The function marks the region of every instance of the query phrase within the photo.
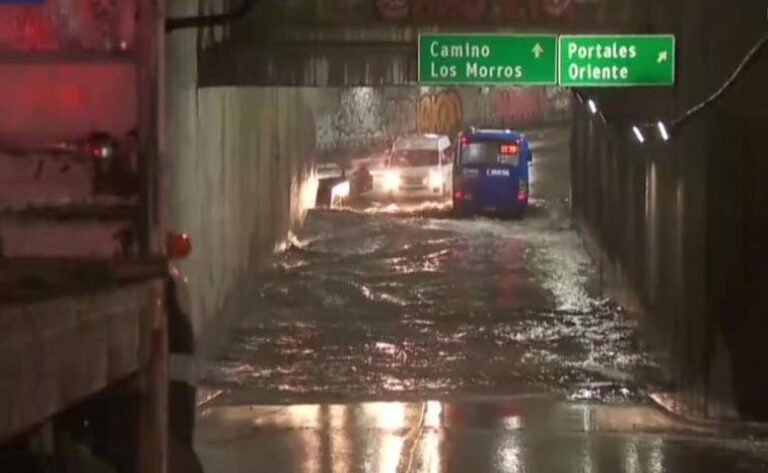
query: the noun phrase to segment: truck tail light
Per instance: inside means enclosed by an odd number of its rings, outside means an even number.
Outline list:
[[[100,131],[96,131],[89,134],[82,145],[81,152],[83,152],[89,156],[97,160],[113,158],[117,153],[118,141],[107,132]]]
[[[111,146],[104,144],[95,144],[90,146],[90,154],[93,158],[100,159],[105,159],[110,158],[113,154],[113,149]]]
[[[453,196],[455,200],[464,200],[465,196],[465,194],[462,188],[462,185],[461,180],[456,177],[454,177],[453,182]]]
[[[190,255],[192,250],[191,241],[189,235],[186,233],[181,233],[169,232],[167,238],[167,257],[171,260],[178,260],[183,259]]]

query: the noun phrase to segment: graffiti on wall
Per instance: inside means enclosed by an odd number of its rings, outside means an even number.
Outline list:
[[[410,15],[410,2],[407,0],[375,0],[376,4],[376,11],[382,19],[391,21],[406,20]]]
[[[319,149],[324,150],[363,145],[380,139],[384,136],[382,95],[380,91],[370,87],[357,87],[341,91],[338,109],[332,112],[319,115],[316,119],[316,143]]]
[[[557,119],[567,117],[570,105],[570,96],[568,90],[556,87],[539,88],[498,88],[492,91],[490,96],[491,108],[491,121],[495,124],[502,126],[515,126],[523,124],[528,124],[550,119]]]
[[[462,126],[463,113],[461,96],[454,89],[437,93],[427,93],[422,95],[419,100],[417,116],[417,128],[420,133],[434,133],[449,134],[458,130]]]
[[[374,0],[377,14],[382,19],[389,21],[415,20],[420,21],[443,20],[466,21],[477,23],[482,21],[519,19],[534,20],[546,18],[558,18],[576,14],[580,9],[597,6],[602,0]]]
[[[537,26],[529,22],[550,23],[556,19],[559,25],[574,20],[581,25],[606,24],[617,21],[626,21],[631,11],[629,6],[633,0],[332,0],[286,0],[267,7],[269,14],[264,16],[272,21],[300,21],[310,23],[321,23],[348,24],[350,20],[364,23],[382,21],[394,23],[423,24],[495,24],[502,23],[507,26]]]
[[[550,87],[546,89],[547,100],[550,105],[551,111],[553,115],[561,115],[565,116],[570,113],[571,108],[571,93],[568,89],[559,87]]]
[[[505,88],[493,91],[491,99],[492,107],[492,118],[495,123],[504,126],[510,126],[522,123],[534,121],[541,116],[545,103],[546,98],[543,89]]]
[[[385,98],[383,114],[384,114],[385,127],[387,138],[391,139],[398,136],[415,132],[417,128],[416,120],[417,110],[416,110],[418,101],[413,97],[392,96]]]
[[[370,150],[399,136],[416,132],[423,133],[438,133],[452,135],[467,125],[494,125],[510,127],[567,119],[570,111],[570,92],[566,89],[555,87],[496,87],[486,90],[476,87],[463,87],[447,89],[427,88],[420,92],[414,88],[382,88],[359,87],[342,90],[339,95],[339,101],[333,109],[315,117],[317,148],[326,151],[347,150],[355,148]]]

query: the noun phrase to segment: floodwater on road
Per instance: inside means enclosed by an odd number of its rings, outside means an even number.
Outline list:
[[[635,322],[600,294],[599,277],[569,219],[568,127],[557,127],[530,132],[529,137],[534,155],[531,170],[532,207],[523,220],[480,218],[461,220],[451,218],[450,202],[376,204],[355,209],[311,211],[302,229],[270,272],[254,282],[247,297],[249,308],[222,356],[210,365],[205,384],[223,393],[218,402],[235,403],[447,398],[552,393],[564,399],[619,402],[643,400],[646,391],[664,380],[654,356],[643,348]]]
[[[208,473],[285,472],[556,472],[603,473],[768,472],[768,448],[761,442],[731,438],[674,421],[646,401],[648,392],[666,385],[660,357],[643,342],[637,322],[602,296],[599,275],[570,222],[568,204],[567,128],[531,133],[535,156],[531,171],[532,207],[524,220],[453,219],[448,203],[373,205],[359,209],[313,210],[271,270],[251,281],[246,299],[249,305],[220,356],[207,362],[203,386],[212,397],[199,409],[196,447]]]
[[[439,206],[395,212],[317,210],[310,213],[302,233],[296,237],[274,269],[254,285],[249,308],[224,354],[208,371],[208,384],[223,390],[229,402],[293,402],[307,400],[385,399],[427,397],[504,395],[539,392],[558,393],[570,400],[637,400],[662,377],[652,355],[641,349],[635,323],[599,294],[595,272],[560,204],[539,205],[521,222],[486,219],[450,220],[448,210]]]

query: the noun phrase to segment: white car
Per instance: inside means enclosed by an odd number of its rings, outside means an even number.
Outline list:
[[[379,175],[379,191],[392,198],[405,197],[444,197],[450,195],[452,187],[452,152],[450,139],[445,135],[424,134],[402,137],[396,140],[389,154],[384,172]]]

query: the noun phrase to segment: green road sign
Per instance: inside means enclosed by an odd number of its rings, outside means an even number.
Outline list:
[[[564,35],[559,37],[559,84],[563,86],[596,87],[621,86],[669,86],[674,84],[675,76],[675,37],[671,35]]]
[[[423,84],[509,84],[532,85],[552,85],[557,83],[557,41],[555,35],[469,34],[422,34],[419,39],[419,82]]]

